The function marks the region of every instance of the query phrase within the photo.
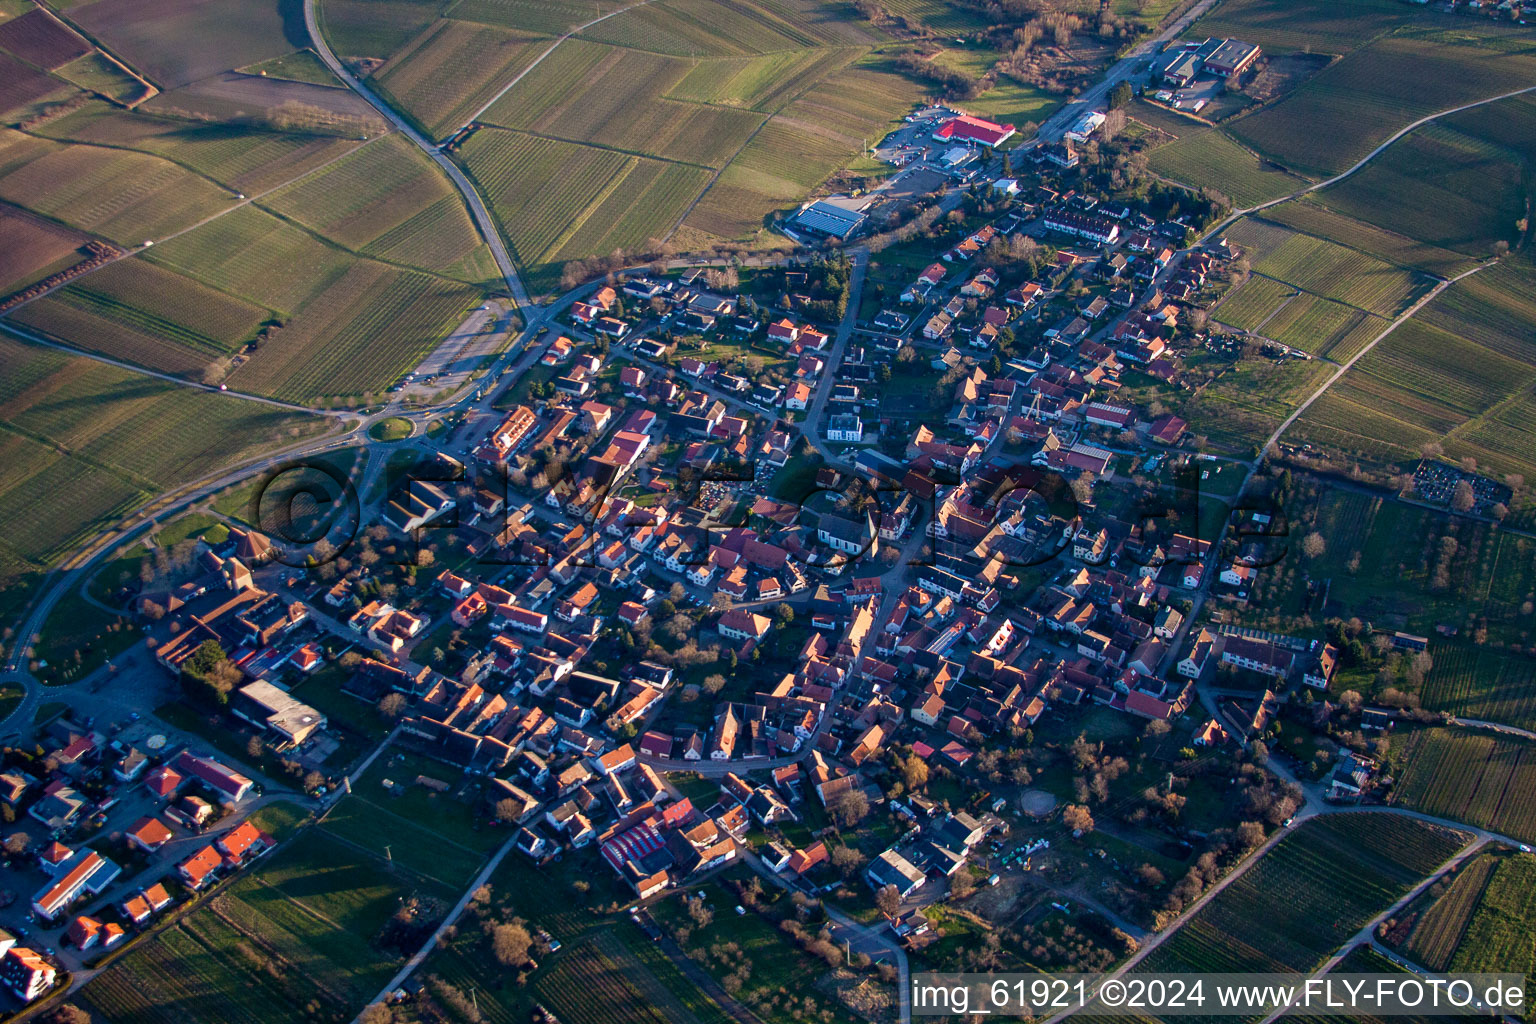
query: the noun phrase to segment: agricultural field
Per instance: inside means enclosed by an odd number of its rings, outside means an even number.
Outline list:
[[[372,261],[358,261],[305,305],[300,316],[264,341],[257,352],[233,369],[228,379],[233,388],[304,401],[329,398],[346,399],[378,391],[421,360],[484,294],[478,289]]]
[[[520,262],[533,269],[535,280],[549,281],[554,261],[642,246],[666,236],[711,175],[706,168],[664,162],[487,127],[476,132],[462,148],[465,164],[479,183]],[[527,201],[536,192],[541,194],[537,203]],[[591,249],[593,237],[603,244]]]
[[[511,80],[554,43],[544,36],[443,18],[394,55],[370,80],[391,103],[411,118],[430,137],[443,138],[459,128]]]
[[[1458,972],[1510,972],[1528,974],[1536,972],[1536,856],[1520,853],[1501,859],[1482,894],[1460,945],[1451,961],[1451,968]]]
[[[1528,86],[1536,72],[1536,55],[1500,45],[1503,30],[1492,26],[1457,22],[1457,32],[1432,27],[1404,28],[1374,40],[1321,71],[1286,98],[1233,121],[1227,129],[1239,141],[1295,173],[1326,178],[1346,170],[1394,132],[1422,116]]]
[[[5,53],[0,51],[0,115],[8,114],[35,102],[51,96],[73,90],[56,79]]]
[[[1344,215],[1324,204],[1328,192],[1321,192],[1263,210],[1264,218],[1303,233],[1327,239],[1367,253],[1390,264],[1443,277],[1455,275],[1475,265],[1475,260],[1467,255],[1420,241]]]
[[[1356,250],[1313,235],[1291,232],[1284,240],[1262,252],[1252,263],[1256,271],[1307,291],[1385,316],[1397,315],[1432,285],[1429,279]],[[1238,227],[1231,235],[1240,242],[1246,234]]]
[[[1315,818],[1301,825],[1228,886],[1138,965],[1140,971],[1310,972],[1375,915],[1395,901],[1466,843],[1466,834],[1386,813],[1352,813]]]
[[[596,23],[580,33],[581,38],[655,52],[687,57],[732,56],[814,47],[838,41],[836,36],[814,30],[792,14],[783,14],[748,0],[657,0]]]
[[[1536,729],[1536,660],[1474,646],[1443,644],[1432,648],[1434,666],[1420,691],[1423,706],[1436,711],[1444,711],[1461,718],[1497,722],[1528,729]]]
[[[0,198],[129,247],[182,230],[208,216],[228,208],[232,194],[168,160],[128,150],[64,144],[0,128]]]
[[[345,1022],[387,981],[402,959],[399,953],[378,948],[375,939],[406,897],[438,901],[450,895],[311,830],[157,937],[115,962],[80,991],[79,999],[104,1017],[127,1024],[172,1024],[192,1018],[258,1024],[274,1017]]]
[[[5,295],[78,262],[85,257],[81,248],[87,239],[83,235],[9,205],[0,205],[0,295]]]
[[[46,10],[34,9],[0,25],[0,49],[43,70],[55,70],[91,52],[93,48],[89,43]]]
[[[574,40],[564,44],[508,92],[485,116],[486,122],[562,140],[595,144],[606,148],[717,168],[725,165],[764,121],[765,115],[733,107],[696,101],[682,102],[664,97],[693,70],[693,62],[661,55]]]
[[[1441,443],[1452,458],[1471,457],[1494,474],[1536,472],[1536,433],[1529,418],[1536,367],[1531,347],[1529,292],[1504,290],[1532,280],[1528,258],[1512,257],[1451,286],[1413,318],[1385,338],[1296,423],[1296,436],[1380,462],[1410,461],[1427,442]]]
[[[1148,166],[1155,174],[1198,188],[1208,187],[1228,196],[1237,208],[1247,208],[1294,193],[1306,187],[1311,182],[1264,161],[1217,129],[1198,127],[1192,123],[1186,134],[1151,151]]]
[[[1256,275],[1251,277],[1234,291],[1225,296],[1214,312],[1214,317],[1220,322],[1244,331],[1257,332],[1262,325],[1286,304],[1287,300],[1298,294],[1294,288],[1282,282]]]
[[[404,263],[473,283],[484,282],[488,255],[462,202],[447,179],[416,148],[398,136],[388,136],[363,147],[297,183],[266,196],[261,205],[308,228],[329,241],[381,259]]]
[[[1411,931],[1398,950],[1411,960],[1434,971],[1445,971],[1461,942],[1472,915],[1497,864],[1497,860],[1492,853],[1480,853],[1460,867],[1448,882],[1437,883],[1436,888],[1444,890],[1435,898],[1432,891],[1419,899],[1428,903],[1415,919]]]
[[[10,319],[42,333],[120,358],[172,372],[188,372],[215,358],[230,354],[254,338],[269,311],[218,291],[184,275],[141,259],[122,259],[18,309]]]
[[[455,0],[443,11],[446,17],[465,21],[510,28],[553,36],[562,35],[573,28],[627,5],[621,0],[531,0]]]
[[[208,0],[193,7],[142,0],[97,0],[69,8],[68,17],[164,90],[174,89],[225,71],[278,57],[309,45],[297,4],[255,4],[239,0]]]
[[[1408,808],[1490,829],[1526,842],[1536,840],[1536,742],[1471,730],[1438,727],[1417,729],[1393,736],[1391,757],[1397,779],[1390,798],[1391,805]]]
[[[58,69],[55,73],[60,77],[83,90],[94,93],[116,103],[123,104],[135,101],[147,92],[143,84],[126,73],[116,64],[94,51]]]
[[[1280,308],[1265,324],[1261,333],[1265,336],[1318,357],[1340,362],[1348,360],[1390,324],[1387,319],[1312,294],[1300,294]]]
[[[328,135],[280,132],[247,125],[201,123],[137,112],[122,111],[100,102],[92,102],[69,114],[41,126],[39,133],[56,139],[136,150],[173,161],[239,193],[258,194],[293,180],[357,147],[357,142]]]
[[[1182,406],[1179,414],[1189,421],[1191,432],[1204,436],[1218,447],[1246,453],[1256,450],[1298,405],[1317,389],[1333,368],[1319,361],[1284,360],[1279,362],[1261,358],[1247,358],[1220,368],[1216,378]]]
[[[1536,541],[1437,511],[1341,489],[1323,489],[1286,511],[1294,533],[1299,522],[1308,524],[1326,539],[1326,552],[1309,571],[1313,577],[1327,577],[1330,587],[1326,615],[1356,615],[1380,628],[1433,635],[1437,625],[1449,625],[1474,638],[1481,627],[1491,644],[1526,645],[1536,633],[1536,620],[1524,604],[1536,591]],[[1435,689],[1440,668],[1447,670],[1445,700],[1455,700],[1463,687],[1456,679],[1464,672],[1451,652],[1446,663],[1432,672],[1424,695]],[[1476,688],[1468,686],[1463,699],[1476,700]]]
[[[1344,54],[1364,45],[1393,28],[1416,21],[1429,21],[1416,10],[1392,0],[1354,0],[1346,5],[1330,0],[1227,0],[1197,22],[1185,35],[1233,36],[1254,42],[1271,51],[1301,51]]]
[[[324,421],[206,392],[193,392],[96,362],[0,338],[0,441],[8,452],[0,462],[0,513],[11,526],[0,546],[20,564],[49,565],[99,527],[154,493],[194,480],[280,444],[289,444],[320,432]]]
[[[1496,244],[1518,241],[1516,222],[1526,214],[1526,190],[1519,155],[1489,142],[1434,122],[1405,136],[1344,182],[1315,194],[1319,202],[1342,215],[1433,246],[1477,257],[1489,256]]]

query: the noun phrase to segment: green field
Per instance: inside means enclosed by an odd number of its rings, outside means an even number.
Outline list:
[[[1264,161],[1217,129],[1206,129],[1191,124],[1189,130],[1176,139],[1153,150],[1147,165],[1154,173],[1196,188],[1211,188],[1228,196],[1237,208],[1247,208],[1294,193],[1306,187],[1311,182]]]
[[[390,58],[371,78],[379,90],[432,138],[442,138],[459,128],[502,87],[543,53],[554,41],[542,36],[443,18]]]
[[[1251,276],[1248,280],[1226,296],[1216,308],[1215,317],[1220,322],[1245,331],[1255,332],[1293,296],[1297,295],[1296,290],[1287,284],[1263,276]]]
[[[347,1021],[389,979],[402,959],[398,952],[382,950],[373,942],[405,898],[413,894],[439,901],[449,893],[414,881],[313,830],[149,942],[120,959],[81,990],[79,999],[107,1018],[127,1024],[172,1024],[189,1019],[252,1022],[290,1020]]]
[[[1324,177],[1342,172],[1399,129],[1421,116],[1526,87],[1536,72],[1536,58],[1519,45],[1506,46],[1507,36],[1494,26],[1457,22],[1455,30],[1434,27],[1404,28],[1374,40],[1318,73],[1287,97],[1233,121],[1228,129],[1240,142],[1297,173]],[[1240,29],[1240,37],[1253,40],[1254,34]]]
[[[1467,842],[1466,835],[1391,814],[1351,813],[1313,819],[1303,824],[1221,892],[1137,966],[1145,972],[1207,971],[1224,972],[1310,972],[1369,920],[1396,900]]]
[[[1429,279],[1359,251],[1314,235],[1288,232],[1282,238],[1272,234],[1273,225],[1253,228],[1253,220],[1238,223],[1228,230],[1228,237],[1241,244],[1254,244],[1261,250],[1254,262],[1255,271],[1310,292],[1386,316],[1400,312],[1431,285]]]
[[[1524,740],[1465,729],[1424,728],[1393,739],[1392,763],[1400,766],[1391,798],[1392,804],[1483,827],[1529,842],[1536,841],[1536,788],[1536,744]]]
[[[0,489],[0,513],[11,526],[0,544],[7,568],[53,563],[95,531],[162,490],[195,480],[280,443],[290,443],[320,432],[323,421],[205,392],[193,392],[125,370],[0,338]]]
[[[1400,948],[1402,953],[1417,963],[1436,971],[1444,971],[1448,968],[1496,865],[1494,855],[1480,854],[1461,866],[1447,884],[1442,881],[1443,892],[1418,915],[1406,942]]]
[[[1337,362],[1346,361],[1388,327],[1388,320],[1331,300],[1305,293],[1297,296],[1278,310],[1264,325],[1263,335],[1316,356],[1329,358]]]
[[[1452,276],[1473,266],[1476,261],[1467,255],[1433,245],[1342,214],[1323,204],[1329,193],[1313,193],[1307,197],[1280,204],[1262,211],[1266,219],[1305,233],[1325,238],[1362,251],[1391,264],[1440,276]],[[1401,210],[1405,217],[1410,211]]]
[[[1434,667],[1421,690],[1423,706],[1435,710],[1443,710],[1458,717],[1503,723],[1527,729],[1536,729],[1536,660],[1473,646],[1445,644],[1433,648]]]

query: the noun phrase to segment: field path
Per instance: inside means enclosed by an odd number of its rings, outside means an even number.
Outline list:
[[[386,102],[354,76],[335,55],[319,29],[316,12],[316,0],[304,0],[304,15],[306,28],[315,51],[336,76],[383,115],[390,123],[440,167],[462,195],[467,207],[493,255],[513,299],[520,308],[527,310],[530,304],[528,296],[502,238],[500,231],[479,194],[458,166],[412,126]]]
[[[617,15],[652,2],[652,0],[637,0],[637,1],[586,22],[571,29],[553,41],[543,53],[509,81],[484,104],[467,117],[465,121],[444,136],[447,140],[475,122],[492,106],[555,51],[564,42],[590,27]],[[306,13],[312,5],[312,0],[306,1]]]

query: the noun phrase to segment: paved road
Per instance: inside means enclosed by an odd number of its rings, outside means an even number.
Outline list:
[[[304,0],[305,24],[314,49],[334,74],[350,88],[373,106],[393,125],[444,171],[459,191],[493,255],[515,302],[526,311],[530,306],[530,300],[503,241],[498,227],[485,206],[479,194],[458,166],[375,93],[352,74],[336,56],[318,27],[316,12],[316,0]]]
[[[1102,79],[1065,105],[1043,123],[1036,137],[1049,142],[1059,141],[1067,128],[1082,115],[1096,109],[1103,109],[1113,88],[1121,82],[1133,80],[1145,74],[1148,59],[1160,49],[1162,44],[1175,38],[1214,4],[1217,0],[1202,0],[1157,34],[1139,43],[1119,61],[1108,69]]]

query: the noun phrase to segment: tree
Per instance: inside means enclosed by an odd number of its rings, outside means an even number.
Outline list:
[[[47,1024],[91,1024],[92,1019],[90,1014],[73,1004],[65,1003],[56,1008],[47,1017]]]
[[[1325,540],[1319,532],[1314,531],[1306,535],[1303,541],[1303,553],[1310,559],[1316,559],[1322,556],[1326,549]]]
[[[929,770],[927,764],[915,755],[905,761],[902,766],[902,778],[907,789],[914,792],[920,790],[926,786],[929,780]]]
[[[31,846],[31,836],[24,832],[16,831],[4,840],[4,849],[7,855],[14,857],[19,857],[25,854]]]
[[[865,861],[865,857],[854,846],[840,845],[833,848],[830,854],[830,860],[834,868],[845,878],[852,877]]]
[[[305,774],[303,780],[303,786],[306,792],[316,792],[325,782],[325,778],[323,774],[316,770],[312,770]]]
[[[703,680],[702,685],[703,690],[708,694],[713,696],[719,693],[724,687],[726,683],[726,677],[722,674],[716,673],[708,676]]]
[[[492,945],[493,953],[499,963],[508,967],[517,967],[527,963],[529,950],[532,944],[532,937],[523,925],[516,923],[497,925],[492,936]]]
[[[194,702],[216,708],[227,705],[230,693],[242,677],[238,667],[229,662],[225,651],[216,640],[210,639],[203,642],[182,664],[181,683],[185,694]]]
[[[1109,98],[1110,109],[1116,109],[1124,107],[1131,102],[1134,94],[1133,89],[1129,81],[1122,81],[1112,89]]]
[[[895,885],[889,884],[877,891],[875,898],[876,907],[888,918],[894,918],[901,905],[901,896]]]
[[[1089,809],[1085,806],[1073,804],[1066,807],[1063,812],[1063,823],[1077,833],[1087,834],[1093,831],[1095,823]]]
[[[405,708],[405,699],[403,695],[397,692],[391,692],[382,696],[377,705],[378,713],[386,719],[391,720],[399,719]]]
[[[829,808],[832,819],[841,827],[849,827],[863,820],[869,812],[869,802],[867,796],[860,789],[851,789],[837,796]]]
[[[384,1003],[374,1003],[364,1008],[358,1019],[358,1024],[394,1024],[396,1018],[392,1009]]]
[[[795,615],[793,607],[784,602],[780,602],[779,604],[775,605],[773,614],[779,628],[784,628],[790,625],[794,620]]]
[[[1452,509],[1458,512],[1465,513],[1471,511],[1475,503],[1475,493],[1470,483],[1463,478],[1457,482],[1454,489],[1451,504]]]
[[[508,797],[497,802],[494,808],[496,819],[503,823],[515,822],[523,810],[523,805],[515,799]]]
[[[956,899],[963,899],[973,894],[976,888],[976,882],[974,877],[966,867],[963,867],[950,878],[950,895]]]
[[[253,735],[247,740],[246,750],[247,756],[254,761],[259,762],[263,756],[265,748],[260,736]]]

